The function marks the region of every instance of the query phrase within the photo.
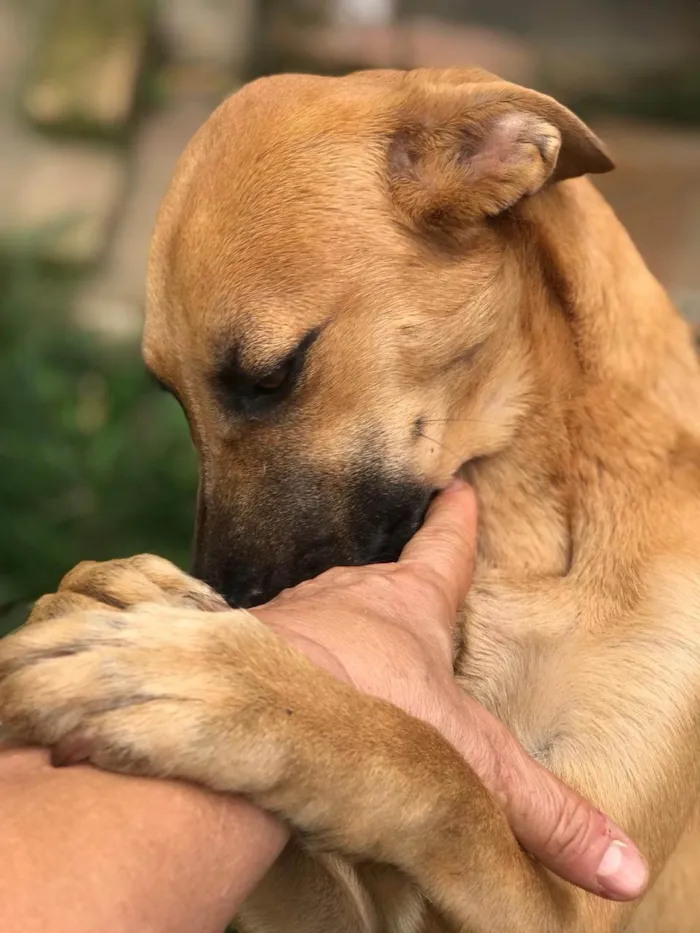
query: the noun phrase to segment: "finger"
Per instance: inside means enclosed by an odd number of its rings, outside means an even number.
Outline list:
[[[626,834],[604,814],[585,799],[527,756],[519,749],[517,766],[509,772],[509,786],[505,789],[507,818],[519,843],[546,867],[561,877],[591,892],[613,900],[625,901],[634,899],[642,893],[648,881],[648,869],[643,857]]]
[[[400,565],[415,564],[430,572],[432,576],[437,577],[455,613],[465,599],[471,582],[476,540],[476,503],[473,490],[461,480],[455,480],[448,488],[439,494],[431,506],[422,527],[405,547],[399,560]]]

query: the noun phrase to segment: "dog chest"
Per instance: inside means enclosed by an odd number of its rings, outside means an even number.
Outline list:
[[[572,675],[580,647],[580,637],[576,630],[576,612],[565,590],[557,584],[548,587],[540,583],[516,589],[502,584],[474,587],[463,617],[464,646],[457,663],[457,677],[461,687],[510,728],[530,754],[546,764],[554,746],[566,734]]]

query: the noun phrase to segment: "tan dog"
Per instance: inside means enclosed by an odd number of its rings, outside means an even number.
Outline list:
[[[239,791],[282,815],[333,856],[290,848],[243,914],[255,933],[423,933],[446,930],[473,933],[696,933],[700,927],[700,833],[696,828],[700,741],[700,374],[688,332],[614,216],[588,181],[574,177],[612,168],[599,140],[556,101],[478,71],[367,72],[340,79],[288,76],[258,80],[224,103],[189,144],[164,203],[153,242],[144,348],[147,365],[183,403],[201,459],[196,572],[235,606],[252,605],[332,564],[392,559],[419,523],[430,495],[460,469],[478,489],[481,522],[476,582],[465,611],[465,643],[454,663],[461,685],[511,727],[531,754],[596,802],[638,842],[650,860],[655,885],[641,905],[609,903],[558,881],[526,857],[470,769],[431,729],[376,700],[354,694],[284,645],[246,612],[230,612],[212,591],[154,557],[80,567],[36,607],[33,623],[0,646],[0,717],[22,738],[52,745],[68,736],[95,763],[108,769],[185,778],[225,791]]]

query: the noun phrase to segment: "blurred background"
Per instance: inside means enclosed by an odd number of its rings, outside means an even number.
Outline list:
[[[17,623],[31,599],[54,588],[62,574],[78,561],[153,551],[187,565],[196,471],[185,422],[175,403],[148,383],[137,354],[148,242],[158,204],[179,152],[218,101],[250,77],[287,69],[339,73],[359,67],[463,66],[477,63],[510,79],[555,94],[590,122],[610,145],[620,169],[599,181],[652,268],[691,321],[700,320],[700,4],[695,0],[335,0],[0,0],[0,529],[0,631]]]

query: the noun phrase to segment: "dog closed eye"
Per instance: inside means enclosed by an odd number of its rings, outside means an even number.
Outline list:
[[[319,335],[322,328],[314,328],[305,335],[288,354],[272,366],[264,370],[247,369],[242,365],[239,354],[235,352],[222,364],[216,369],[212,380],[215,392],[223,406],[245,417],[252,418],[263,416],[289,398],[296,386],[303,369],[308,351]]]
[[[292,358],[286,360],[257,381],[253,387],[255,391],[261,394],[267,394],[279,391],[288,383],[292,375],[295,360]]]

